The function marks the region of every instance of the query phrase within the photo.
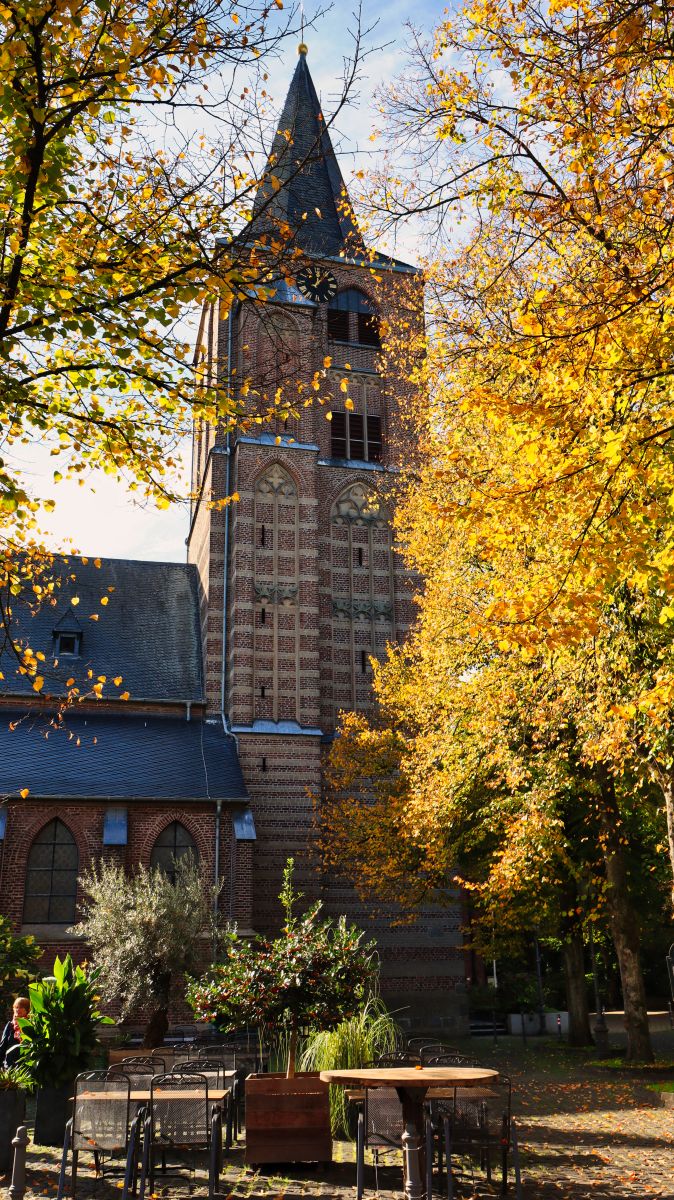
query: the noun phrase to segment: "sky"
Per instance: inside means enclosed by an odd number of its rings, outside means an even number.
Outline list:
[[[53,461],[39,445],[24,454],[21,466],[35,494],[51,494],[57,504],[50,518],[40,520],[48,546],[86,555],[151,560],[185,561],[188,520],[188,505],[176,504],[161,512],[151,505],[138,506],[125,486],[102,473],[88,475],[82,488],[73,482],[51,485]],[[376,148],[369,138],[376,119],[373,97],[377,88],[402,70],[409,33],[404,24],[412,18],[415,27],[430,32],[447,6],[437,0],[423,0],[411,7],[407,0],[363,0],[362,27],[374,26],[366,44],[374,50],[366,59],[354,103],[342,111],[333,138],[347,187],[352,174],[373,164]],[[349,56],[353,45],[347,31],[355,25],[348,9],[339,0],[304,35],[309,48],[308,64],[324,110],[330,114],[331,102],[339,94],[344,58]],[[280,113],[296,62],[296,46],[289,40],[284,59],[271,65],[268,89],[274,99],[274,108]],[[409,234],[404,257],[414,253],[414,233]],[[314,9],[307,0],[306,11],[309,20]]]

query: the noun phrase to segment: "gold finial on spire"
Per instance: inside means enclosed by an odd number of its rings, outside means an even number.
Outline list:
[[[298,54],[307,56],[308,52],[308,47],[306,43],[302,42],[298,45]]]

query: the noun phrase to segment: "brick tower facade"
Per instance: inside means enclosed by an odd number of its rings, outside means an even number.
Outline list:
[[[223,315],[214,307],[204,313],[198,349],[207,378],[220,380],[247,409],[247,417],[233,433],[215,436],[195,429],[192,490],[195,495],[187,554],[198,569],[207,705],[235,738],[258,834],[249,862],[253,877],[246,884],[243,863],[230,863],[231,874],[252,894],[252,927],[262,933],[279,925],[278,894],[283,863],[293,853],[303,893],[324,898],[328,911],[345,913],[376,935],[380,949],[383,993],[393,1002],[436,1017],[443,1027],[460,1027],[464,1019],[463,966],[457,909],[429,910],[413,927],[395,927],[393,913],[367,911],[344,881],[323,878],[313,848],[315,799],[321,795],[323,762],[342,710],[366,710],[371,702],[371,656],[384,656],[387,643],[403,638],[412,618],[412,582],[393,546],[390,494],[404,435],[405,384],[387,369],[380,343],[381,327],[420,319],[422,278],[414,267],[364,250],[302,48],[254,212],[258,236],[279,220],[292,232],[294,282],[275,278],[265,302],[242,302]],[[288,417],[261,417],[279,387],[294,404]],[[311,396],[316,372],[321,373],[321,406],[296,399]],[[222,509],[209,504],[235,492],[239,499]]]

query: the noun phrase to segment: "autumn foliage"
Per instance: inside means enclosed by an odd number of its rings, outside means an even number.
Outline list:
[[[566,936],[595,919],[608,923],[620,964],[631,1055],[650,1055],[639,959],[639,921],[634,908],[634,863],[644,828],[658,829],[651,851],[674,862],[673,764],[674,601],[672,302],[672,37],[667,6],[637,3],[508,4],[469,2],[439,26],[430,45],[417,38],[405,76],[381,96],[391,159],[369,195],[372,215],[390,229],[414,214],[425,219],[433,248],[427,264],[428,328],[422,347],[398,343],[399,363],[418,386],[415,469],[404,479],[396,524],[406,559],[422,580],[418,620],[410,640],[374,671],[378,715],[348,718],[333,754],[333,799],[325,811],[326,850],[380,895],[403,894],[405,869],[417,863],[417,880],[435,897],[460,877],[489,920],[552,923]],[[361,841],[366,811],[382,834]],[[392,744],[399,761],[376,774]],[[353,766],[362,771],[363,792],[359,800]]]

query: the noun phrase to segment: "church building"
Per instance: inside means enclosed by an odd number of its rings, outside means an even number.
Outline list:
[[[0,689],[0,908],[20,931],[35,933],[49,966],[55,952],[84,955],[82,944],[68,929],[76,919],[79,875],[93,859],[170,867],[174,856],[191,851],[220,886],[219,913],[245,933],[272,933],[280,924],[279,888],[285,860],[294,855],[299,886],[308,900],[322,899],[329,914],[345,913],[378,940],[383,997],[410,1023],[460,1032],[465,1026],[465,970],[459,906],[425,911],[414,925],[397,925],[395,913],[361,903],[349,883],[324,873],[314,845],[326,755],[344,710],[367,710],[371,702],[371,657],[383,657],[388,643],[403,639],[413,617],[413,582],[394,546],[391,515],[397,463],[405,452],[405,414],[410,388],[381,349],[384,329],[403,330],[421,318],[423,281],[417,268],[366,248],[356,222],[302,47],[252,216],[258,254],[280,223],[290,239],[293,266],[271,273],[263,298],[252,295],[222,312],[213,304],[202,315],[196,354],[205,380],[226,387],[242,418],[226,432],[198,426],[194,429],[191,515],[185,564],[68,558],[54,604],[33,613],[19,608],[16,627],[48,658],[43,700],[37,701],[29,680],[6,668]],[[67,713],[63,730],[48,722],[69,685],[87,692],[104,676],[103,700],[89,699]],[[322,404],[302,403],[319,377]],[[288,397],[278,415],[268,415],[273,397]]]

